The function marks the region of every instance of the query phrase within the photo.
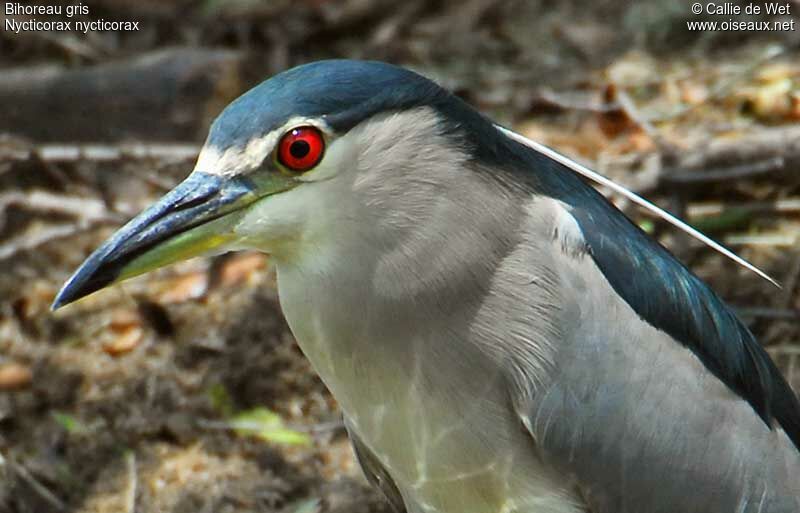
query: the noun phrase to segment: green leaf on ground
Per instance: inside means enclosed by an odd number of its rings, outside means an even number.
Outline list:
[[[212,407],[224,417],[229,417],[233,416],[234,410],[233,401],[229,393],[224,385],[220,383],[217,383],[210,386],[207,390],[207,395],[211,403]]]
[[[54,411],[53,410],[52,415],[55,420],[67,433],[72,434],[84,433],[88,431],[88,428],[79,420],[73,416],[62,412]]]
[[[290,445],[310,445],[311,441],[310,437],[305,433],[286,428],[283,421],[279,415],[265,408],[260,407],[241,412],[231,417],[230,422],[231,427],[240,435],[247,436],[255,436],[265,441]]]

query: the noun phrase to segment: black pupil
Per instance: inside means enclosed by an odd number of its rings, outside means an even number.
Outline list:
[[[291,143],[289,151],[292,156],[297,159],[301,159],[305,157],[309,154],[311,148],[309,142],[302,140],[298,140]]]

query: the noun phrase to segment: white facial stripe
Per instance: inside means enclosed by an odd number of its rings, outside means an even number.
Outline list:
[[[195,171],[229,177],[246,173],[258,168],[271,153],[281,137],[292,128],[299,126],[312,126],[329,135],[332,131],[323,120],[296,116],[291,118],[283,125],[259,138],[252,139],[244,146],[238,146],[227,148],[222,151],[215,147],[206,145],[202,148],[195,166]]]
[[[316,182],[325,180],[336,176],[344,167],[357,160],[357,147],[351,137],[343,136],[329,142],[326,147],[323,159],[318,165],[309,171],[297,176],[297,180],[303,182]]]

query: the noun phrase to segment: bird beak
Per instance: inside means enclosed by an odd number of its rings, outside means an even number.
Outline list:
[[[275,174],[273,178],[262,179],[260,183],[245,177],[229,177],[194,171],[188,178],[154,204],[130,221],[93,252],[64,285],[53,302],[52,309],[56,309],[110,285],[178,261],[222,249],[236,240],[235,227],[248,205],[261,197],[288,189],[290,184]]]

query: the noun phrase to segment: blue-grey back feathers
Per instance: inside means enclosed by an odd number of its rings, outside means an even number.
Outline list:
[[[567,204],[580,227],[592,258],[617,294],[645,321],[669,335],[692,351],[712,373],[751,405],[756,412],[770,427],[775,420],[783,428],[796,447],[800,448],[800,402],[769,356],[748,329],[727,305],[704,283],[676,259],[661,245],[652,239],[570,169],[524,145],[508,140],[494,143],[495,151],[483,152],[489,158],[500,158],[496,151],[514,154],[513,174],[538,193],[548,195]],[[647,340],[636,341],[646,344]]]

